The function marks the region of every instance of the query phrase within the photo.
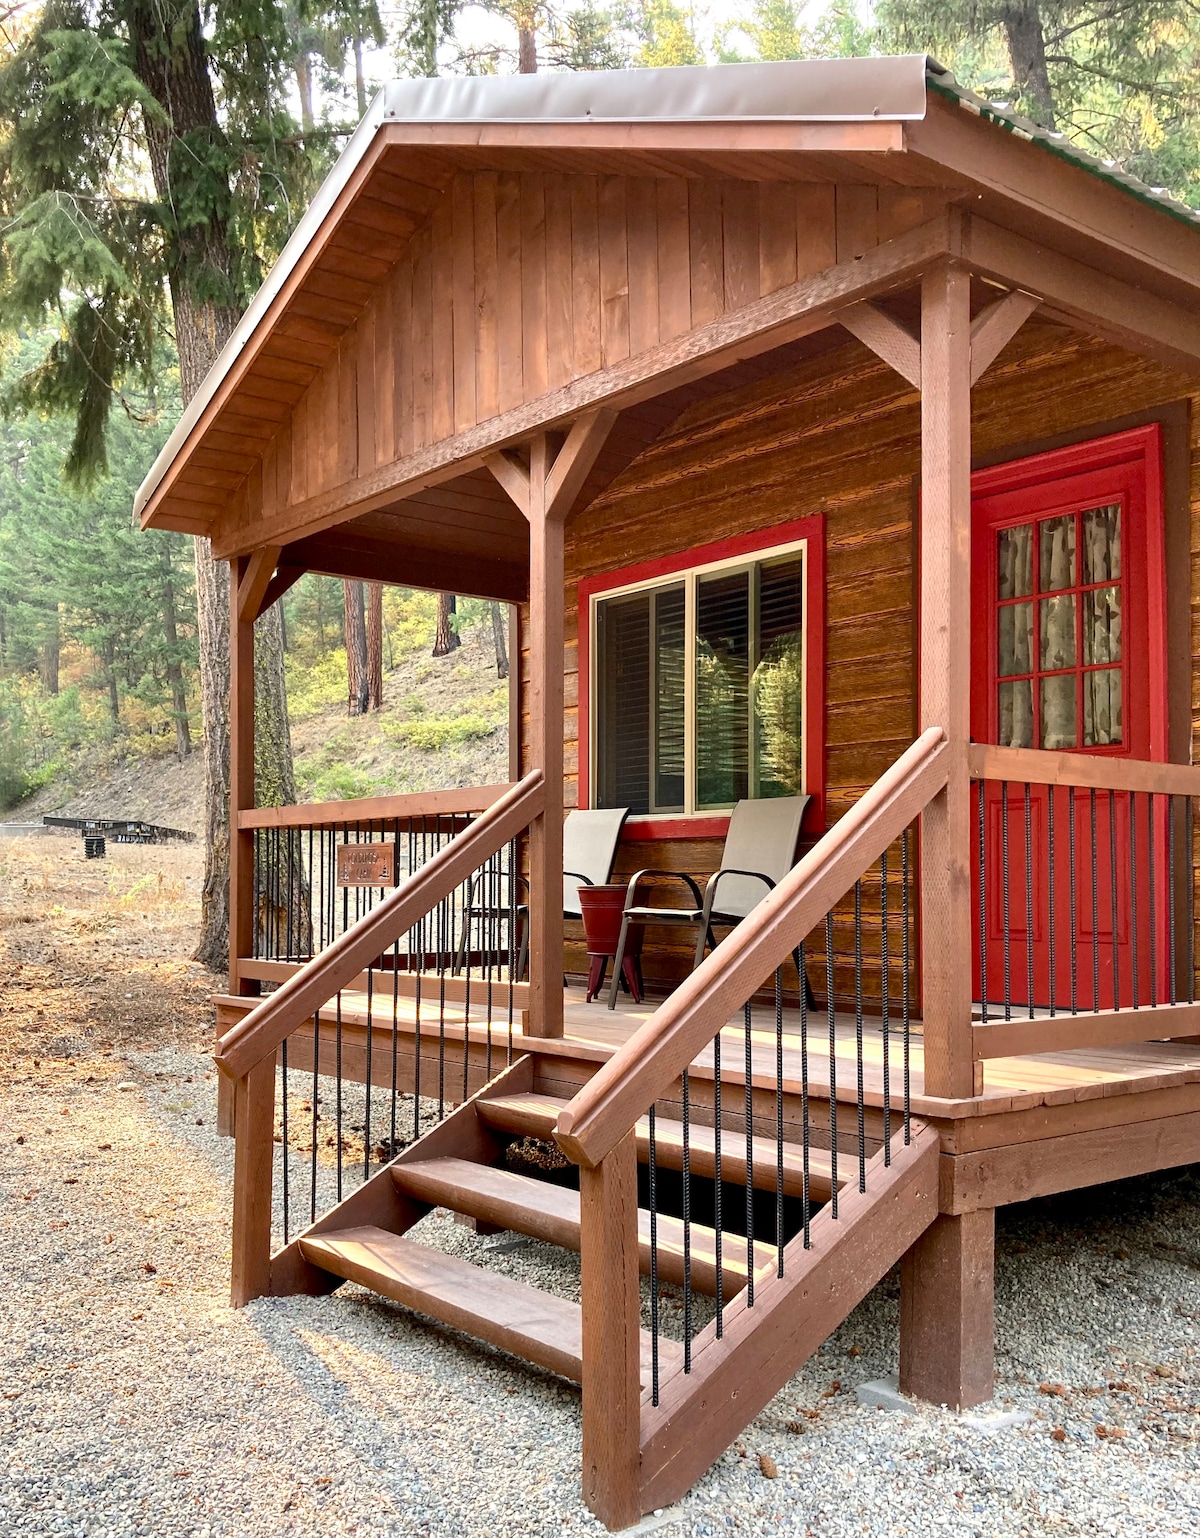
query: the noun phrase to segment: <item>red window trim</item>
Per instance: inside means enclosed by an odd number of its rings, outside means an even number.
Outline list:
[[[1164,531],[1163,437],[1161,423],[1153,422],[1137,428],[1092,439],[975,471],[972,476],[972,533],[974,542],[988,523],[982,505],[985,499],[1001,494],[1031,492],[1044,483],[1130,466],[1141,476],[1145,510],[1145,545],[1138,555],[1146,613],[1146,656],[1130,660],[1127,677],[1135,661],[1144,672],[1150,691],[1148,758],[1159,761],[1167,758],[1166,586]],[[972,732],[979,740],[992,739],[990,685],[992,635],[990,599],[991,569],[986,561],[972,560]],[[1064,750],[1100,756],[1130,756],[1136,748],[1132,740],[1120,745]],[[982,731],[985,714],[990,726]]]
[[[806,832],[824,829],[825,780],[825,518],[814,515],[762,530],[732,536],[684,551],[580,579],[578,589],[578,806],[590,806],[590,709],[591,601],[592,597],[714,563],[735,560],[803,540],[807,542],[805,638],[806,652],[805,708],[805,781],[812,800],[805,817]],[[726,814],[678,814],[667,817],[641,816],[627,820],[624,832],[626,840],[689,839],[726,836],[730,816]]]

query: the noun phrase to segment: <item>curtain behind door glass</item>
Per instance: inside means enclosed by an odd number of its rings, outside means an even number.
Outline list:
[[[803,787],[803,556],[797,555],[760,566],[756,658],[753,682],[755,729],[754,746],[756,779],[755,794],[762,798],[801,794]]]
[[[650,596],[643,594],[628,599],[612,600],[599,605],[597,613],[597,681],[599,696],[597,715],[597,773],[596,804],[603,807],[626,806],[636,814],[650,811]]]
[[[749,795],[750,575],[747,571],[701,578],[697,585],[696,624],[696,807],[726,807]]]

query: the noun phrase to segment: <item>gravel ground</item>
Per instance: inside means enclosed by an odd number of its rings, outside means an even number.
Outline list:
[[[199,1052],[175,1048],[57,1058],[10,1056],[0,1088],[0,1469],[0,1534],[234,1538],[244,1535],[567,1535],[601,1531],[578,1500],[579,1404],[577,1391],[349,1287],[331,1299],[262,1300],[236,1314],[226,1306],[231,1143],[216,1137],[213,1069]],[[902,1416],[859,1406],[853,1389],[894,1369],[898,1287],[890,1277],[777,1398],[683,1503],[642,1525],[665,1534],[1200,1534],[1200,1172],[1192,1170],[1013,1209],[1002,1216],[998,1266],[999,1406],[1032,1412],[1029,1422],[989,1435],[940,1410]],[[574,1263],[533,1244],[486,1262],[569,1292]],[[484,1242],[437,1216],[425,1222],[431,1241],[474,1255]]]

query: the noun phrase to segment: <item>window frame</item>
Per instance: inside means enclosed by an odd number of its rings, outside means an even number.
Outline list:
[[[686,633],[692,641],[685,674],[685,794],[694,795],[695,746],[694,739],[695,682],[694,623],[696,578],[713,572],[738,569],[800,551],[804,553],[803,646],[804,650],[804,714],[803,787],[812,800],[806,816],[806,828],[817,830],[824,826],[825,668],[825,536],[823,516],[814,515],[581,579],[578,584],[579,687],[578,805],[592,807],[596,775],[597,728],[596,623],[598,604],[604,600],[670,584],[674,580],[685,580]],[[635,814],[626,821],[626,838],[636,839],[723,837],[728,828],[729,811],[687,811]]]

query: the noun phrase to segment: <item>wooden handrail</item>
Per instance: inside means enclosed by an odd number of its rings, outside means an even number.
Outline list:
[[[538,769],[510,788],[466,829],[454,837],[356,923],[260,1003],[220,1039],[216,1061],[233,1078],[241,1077],[274,1051],[293,1030],[354,979],[398,939],[540,814],[544,806],[544,778]]]
[[[500,784],[480,787],[458,788],[338,801],[259,808],[239,812],[237,822],[239,829],[287,827],[315,827],[327,825],[390,820],[419,820],[447,816],[483,813],[512,786]]]
[[[1070,786],[1078,788],[1200,797],[1200,766],[1135,760],[1096,754],[1071,753],[973,743],[968,750],[969,774],[976,780]]]
[[[595,1167],[715,1036],[732,1015],[793,952],[806,936],[946,784],[948,776],[946,736],[939,726],[927,729],[885,773],[675,991],[560,1113],[555,1136],[570,1158],[584,1167]]]

